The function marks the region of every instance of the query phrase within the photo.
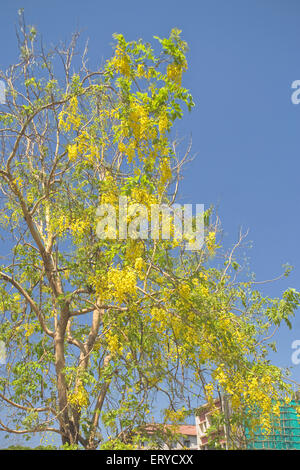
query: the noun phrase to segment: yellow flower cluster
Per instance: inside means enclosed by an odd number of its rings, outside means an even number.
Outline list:
[[[138,187],[134,187],[131,192],[131,197],[133,201],[132,202],[143,204],[149,207],[153,204],[157,204],[157,200],[154,194],[149,193],[146,189]]]
[[[137,69],[137,75],[139,78],[147,76],[146,75],[146,74],[143,64],[138,64]]]
[[[216,246],[216,236],[215,232],[211,231],[212,232],[209,232],[206,242],[206,245],[208,250],[210,254],[213,254],[215,250]]]
[[[203,297],[208,297],[209,295],[209,290],[206,286],[202,285],[201,285],[199,289],[200,293]]]
[[[130,60],[128,56],[124,50],[118,45],[116,48],[115,55],[112,60],[112,63],[115,67],[118,72],[123,75],[127,77],[129,77],[131,73],[130,64]]]
[[[118,147],[119,151],[127,155],[128,163],[131,163],[135,156],[135,154],[136,144],[134,140],[131,140],[127,146],[122,142],[120,142]]]
[[[146,265],[143,259],[144,258],[139,257],[137,258],[136,258],[134,267],[135,267],[136,270],[140,273],[144,270],[145,270]]]
[[[71,128],[75,129],[75,130],[79,129],[80,125],[81,125],[82,121],[81,115],[78,112],[78,101],[77,97],[72,97],[66,109],[62,111],[59,115],[59,127],[63,130],[67,132],[71,130]]]
[[[119,197],[118,188],[116,182],[112,176],[111,175],[107,175],[103,182],[104,187],[105,191],[101,196],[101,204],[109,204],[113,205],[118,206],[119,202]]]
[[[126,259],[131,262],[135,262],[135,260],[143,255],[144,251],[144,247],[143,243],[139,240],[128,239],[128,243],[126,249]]]
[[[273,406],[273,407],[272,411],[274,415],[279,417],[280,415],[280,402],[278,402],[274,405]]]
[[[77,157],[78,152],[77,151],[77,144],[72,144],[68,146],[68,157],[70,161],[75,161]]]
[[[173,62],[167,66],[167,77],[179,86],[181,86],[182,76],[182,70],[187,68],[182,66]]]
[[[191,291],[190,287],[186,284],[181,284],[180,286],[179,284],[178,291],[179,293],[182,297],[187,298],[189,297]]]
[[[164,158],[161,162],[160,166],[160,170],[161,174],[160,173],[161,183],[164,184],[171,180],[172,178],[172,172],[170,167],[170,163],[168,159]]]
[[[126,145],[122,142],[120,142],[118,146],[118,150],[122,153],[126,153],[127,149]]]
[[[129,115],[128,122],[130,130],[131,129],[134,136],[137,141],[138,141],[144,138],[147,139],[147,133],[149,125],[149,118],[148,113],[145,107],[138,103],[134,103],[131,108]]]
[[[175,423],[179,423],[183,421],[185,419],[186,415],[186,408],[184,407],[180,408],[182,409],[176,410],[172,410],[166,409],[165,412],[165,416],[168,421],[170,421],[175,424]]]
[[[158,125],[160,134],[165,134],[168,129],[169,125],[169,120],[167,115],[164,111],[160,116],[159,119],[159,123]]]
[[[70,230],[75,241],[76,240],[78,244],[82,239],[83,236],[86,232],[90,225],[88,220],[85,218],[79,218],[71,222],[70,225]]]
[[[159,323],[162,322],[164,322],[166,318],[166,312],[162,309],[157,307],[153,307],[151,310],[151,313],[152,319]],[[154,323],[153,324],[154,326]]]
[[[55,233],[55,235],[59,237],[64,235],[70,228],[71,223],[70,214],[64,213],[62,209],[58,210],[60,211],[55,212],[51,218],[50,219],[50,228],[53,233]]]
[[[222,362],[216,369],[213,374],[213,376],[222,386],[226,383],[228,379],[227,374],[226,375],[224,369],[224,365]]]
[[[210,403],[213,401],[214,388],[214,384],[212,383],[207,383],[205,386],[205,393],[207,401]]]
[[[81,382],[75,391],[69,394],[68,399],[68,400],[71,405],[79,410],[88,406],[89,402],[88,394]]]
[[[105,335],[107,343],[107,346],[109,350],[112,354],[121,354],[123,350],[123,347],[120,342],[118,335],[111,330],[109,330]]]
[[[241,405],[246,406],[249,410],[253,410],[253,418],[249,428],[254,428],[258,425],[262,428],[264,433],[267,434],[271,431],[272,423],[272,418],[280,416],[280,409],[281,399],[277,391],[274,387],[272,377],[267,373],[261,376],[250,374],[245,378],[236,370],[234,376],[234,381],[232,380],[231,373],[225,370],[224,364],[219,364],[213,374],[213,379],[219,383],[224,391],[230,395],[230,400],[232,408],[237,411]],[[257,410],[259,410],[259,416],[257,416]]]
[[[135,296],[136,292],[136,274],[133,269],[128,267],[122,270],[120,270],[115,268],[111,268],[108,272],[107,277],[108,283],[108,287],[113,297],[120,303],[124,302],[129,294]]]
[[[24,325],[23,328],[25,331],[25,337],[27,338],[29,337],[34,333],[35,329],[35,325],[33,324],[26,324],[28,325]]]
[[[24,182],[22,178],[18,176],[18,177],[14,179],[14,184],[15,184],[20,188],[22,188]]]
[[[75,139],[75,143],[68,146],[68,157],[70,161],[75,161],[79,154],[92,164],[99,155],[98,148],[86,131],[84,131],[78,135]]]

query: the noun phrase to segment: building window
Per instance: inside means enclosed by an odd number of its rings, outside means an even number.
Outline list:
[[[200,429],[201,433],[201,434],[205,434],[206,430],[206,424],[207,423],[203,422],[199,424]]]
[[[185,447],[190,448],[190,440],[184,440],[183,444],[184,446]]]

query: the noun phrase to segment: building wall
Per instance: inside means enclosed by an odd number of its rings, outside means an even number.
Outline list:
[[[180,436],[176,442],[172,443],[163,442],[163,440],[160,445],[160,449],[169,450],[176,450],[185,449],[198,450],[198,442],[196,429],[196,425],[180,425],[178,431],[178,433]],[[146,441],[143,445],[141,442],[141,449],[145,449],[149,448]],[[151,435],[151,432],[148,434]]]
[[[280,419],[279,421],[274,418],[271,433],[267,436],[261,428],[255,433],[254,438],[250,436],[249,430],[246,430],[247,442],[247,449],[265,449],[288,450],[300,450],[300,420],[294,407],[300,406],[300,400],[294,400],[288,405],[283,404],[280,410]]]
[[[197,450],[198,448],[197,435],[186,435],[188,436],[183,436],[181,441],[180,443],[176,443],[176,447],[172,447],[177,450],[180,449],[184,448],[188,448],[193,450]]]
[[[200,409],[198,414],[195,418],[197,434],[197,443],[199,450],[206,450],[209,448],[208,441],[207,432],[211,425],[211,419],[212,411],[207,404]],[[226,448],[226,431],[224,426],[219,430],[220,444],[222,448]],[[218,409],[222,408],[223,405],[220,400],[215,400],[214,405]]]

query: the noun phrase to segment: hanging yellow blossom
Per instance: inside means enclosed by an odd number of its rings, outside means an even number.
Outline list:
[[[88,406],[89,402],[88,394],[81,382],[75,391],[69,394],[68,398],[71,405],[75,407],[79,410]]]
[[[215,232],[209,232],[206,242],[206,245],[208,250],[210,254],[213,254],[215,250],[216,246],[216,236]]]
[[[168,129],[169,123],[168,117],[166,113],[164,112],[160,115],[159,120],[159,131],[161,135],[165,134]]]
[[[179,86],[181,86],[182,74],[183,69],[187,68],[173,62],[167,66],[167,77]]]
[[[161,180],[162,184],[165,184],[172,179],[172,172],[170,167],[170,163],[168,159],[166,158],[165,158],[161,161],[160,166],[161,176]]]
[[[128,56],[124,50],[118,45],[116,49],[114,58],[112,59],[112,63],[115,67],[118,72],[123,75],[127,77],[129,77],[131,72],[130,67],[130,60]]]
[[[70,161],[72,161],[76,160],[77,156],[77,144],[73,144],[68,146],[68,156]]]
[[[128,295],[135,295],[136,291],[136,274],[130,267],[120,270],[115,268],[111,268],[108,272],[107,276],[108,282],[108,287],[111,293],[120,304],[125,301]]]

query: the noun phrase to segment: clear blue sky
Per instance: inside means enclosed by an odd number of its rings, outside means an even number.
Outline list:
[[[37,0],[10,1],[0,4],[0,67],[4,68],[16,60],[15,26],[18,8],[24,7],[27,22],[36,26],[47,43],[69,38],[71,33],[77,28],[81,29],[83,38],[89,38],[91,63],[96,64],[110,55],[113,32],[123,33],[128,40],[142,38],[151,42],[153,35],[166,36],[173,26],[180,28],[189,46],[189,68],[184,84],[192,91],[196,104],[192,114],[186,114],[180,128],[180,134],[187,137],[192,133],[193,151],[198,157],[187,167],[181,192],[187,202],[217,205],[224,230],[224,241],[227,246],[235,240],[239,227],[249,228],[249,238],[254,246],[248,253],[251,269],[256,272],[259,280],[272,278],[280,273],[282,264],[288,262],[296,267],[289,278],[264,289],[269,295],[278,296],[288,287],[300,288],[300,226],[299,213],[300,191],[299,185],[300,163],[299,155],[300,141],[300,106],[291,103],[291,83],[300,78],[300,2],[296,0],[154,0],[147,2],[133,0],[108,2],[92,0],[72,0],[44,2]],[[278,365],[291,366],[292,341],[300,338],[299,311],[291,332],[282,327],[278,337],[279,351],[273,359]],[[294,368],[293,377],[300,382],[300,364]]]

